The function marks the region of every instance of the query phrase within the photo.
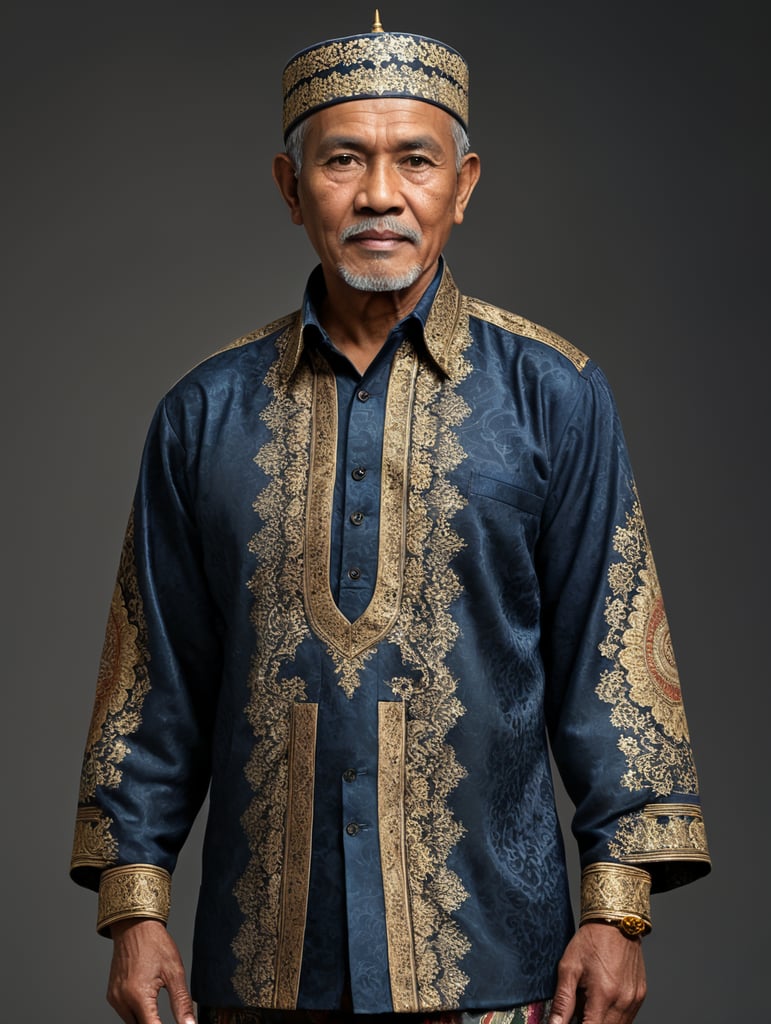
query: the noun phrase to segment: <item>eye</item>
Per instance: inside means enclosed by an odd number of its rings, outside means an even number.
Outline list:
[[[331,165],[341,167],[348,167],[352,165],[355,159],[353,155],[349,153],[339,153],[341,154],[336,154],[330,158],[329,163]]]
[[[411,169],[421,169],[430,166],[431,164],[427,157],[419,154],[411,154],[406,157],[405,164]]]

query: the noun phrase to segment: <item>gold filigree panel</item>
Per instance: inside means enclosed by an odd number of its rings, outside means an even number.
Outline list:
[[[620,781],[629,790],[650,789],[660,797],[674,792],[697,793],[698,785],[690,747],[679,682],[669,630],[658,580],[639,502],[635,501],[623,524],[616,528],[613,545],[620,558],[609,567],[608,579],[611,595],[606,599],[605,614],[608,633],[598,648],[614,667],[603,672],[597,690],[599,698],[612,706],[611,721],[620,732],[619,747],[626,759],[628,769]]]
[[[620,861],[638,863],[668,861],[710,861],[701,809],[698,805],[682,804],[648,804],[640,811],[623,816],[619,820],[614,841],[609,844],[610,853]]]
[[[150,688],[148,665],[150,659],[142,600],[137,579],[134,558],[134,521],[132,512],[126,532],[117,581],[111,604],[99,669],[94,706],[85,750],[79,796],[79,803],[88,803],[95,795],[97,786],[115,787],[121,782],[122,774],[119,766],[130,750],[126,739],[140,727],[143,702]]]
[[[76,820],[71,863],[72,868],[93,867],[102,868],[116,862],[118,855],[118,844],[111,831],[113,821],[98,808],[93,806],[78,807]]]
[[[395,1013],[414,1011],[419,1004],[416,985],[417,979],[408,875],[405,820],[406,752],[406,718],[404,701],[379,702],[378,709],[378,824],[387,934],[389,972],[393,1009]]]
[[[254,458],[271,480],[253,504],[263,524],[249,545],[258,563],[249,584],[253,597],[252,621],[255,632],[255,652],[249,679],[250,699],[244,712],[258,739],[245,771],[254,795],[240,822],[249,841],[250,859],[234,893],[245,919],[232,945],[237,964],[232,982],[244,1005],[271,1006],[275,1001],[283,884],[286,809],[290,798],[289,751],[293,704],[307,698],[305,683],[300,677],[284,678],[280,673],[309,632],[305,614],[303,594],[303,556],[313,382],[311,369],[303,362],[289,380],[281,372],[281,360],[293,336],[290,324],[277,341],[278,356],[264,380],[274,396],[261,415],[272,436]]]
[[[297,1004],[308,901],[311,860],[314,799],[316,740],[318,704],[294,703],[291,709],[288,791],[289,797],[287,806],[283,880],[279,930],[279,947],[276,960],[277,964],[275,1005],[279,1007],[293,1007]]]
[[[362,615],[350,623],[334,602],[329,579],[332,508],[336,475],[337,429],[337,393],[334,375],[322,356],[314,358],[315,377],[313,406],[314,422],[307,518],[305,578],[305,596],[308,619],[315,633],[330,645],[330,654],[338,670],[340,684],[350,698],[358,685],[358,667],[363,664],[363,655],[384,637],[398,615],[401,598],[406,526],[406,505],[411,413],[418,356],[406,341],[394,357],[387,393],[381,474],[380,524],[377,575],[372,598]]]
[[[441,380],[431,368],[422,364],[417,378],[412,431],[409,506],[402,606],[399,618],[386,640],[399,646],[403,662],[413,670],[411,675],[389,681],[393,692],[405,702],[407,717],[405,747],[406,776],[405,805],[406,856],[417,980],[418,1004],[412,1011],[456,1007],[469,980],[459,965],[471,946],[452,915],[469,896],[459,876],[448,867],[448,858],[466,829],[453,815],[447,799],[466,774],[446,736],[465,711],[457,695],[457,681],[447,667],[447,658],[460,634],[452,613],[452,604],[461,594],[461,585],[451,563],[465,544],[452,526],[453,517],[465,506],[466,499],[450,481],[448,474],[466,459],[455,432],[471,412],[455,387],[471,369],[458,348],[457,375],[453,381]],[[471,344],[467,320],[458,329],[464,331],[465,345]]]

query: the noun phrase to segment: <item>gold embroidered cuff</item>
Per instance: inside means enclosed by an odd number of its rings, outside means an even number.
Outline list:
[[[595,863],[583,869],[581,883],[581,909],[580,924],[593,920],[620,922],[630,916],[642,918],[646,932],[651,929],[650,902],[651,876],[647,871],[634,867],[611,863]]]
[[[108,869],[102,872],[100,879],[97,930],[104,935],[112,923],[130,917],[152,918],[166,922],[169,914],[171,889],[171,876],[166,870],[147,864],[133,864]]]

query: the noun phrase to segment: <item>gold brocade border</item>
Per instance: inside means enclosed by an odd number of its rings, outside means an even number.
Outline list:
[[[274,321],[262,327],[237,338],[208,355],[202,360],[195,364],[193,368],[200,366],[219,355],[234,349],[243,347],[253,342],[261,340],[275,333],[283,332],[286,336],[286,329],[299,322],[300,318],[300,311],[298,310]]]
[[[467,298],[467,306],[469,315],[516,334],[544,343],[564,355],[575,367],[579,372],[583,370],[590,358],[569,342],[547,329],[520,316],[494,306],[475,298]]]
[[[464,309],[464,301],[446,264],[444,263],[441,280],[425,324],[424,339],[429,353],[443,371],[452,380],[462,380],[468,369],[462,354],[468,342],[468,319]]]
[[[100,879],[97,930],[102,933],[114,922],[131,917],[151,918],[166,922],[169,914],[171,894],[171,877],[168,871],[156,866],[143,864],[133,864],[110,868],[103,871]]]
[[[609,842],[610,853],[622,862],[640,863],[670,861],[710,861],[701,809],[697,804],[648,804],[640,811],[623,816],[619,821],[614,841]]]
[[[334,375],[323,357],[313,353],[315,376],[313,408],[314,428],[307,510],[305,577],[305,597],[308,619],[316,633],[346,659],[355,659],[382,639],[395,621],[399,611],[406,528],[406,503],[411,413],[418,359],[409,342],[405,342],[395,356],[389,381],[386,405],[381,478],[380,526],[377,576],[372,599],[362,615],[351,624],[334,602],[329,579],[330,549],[330,529],[336,470],[337,433],[337,393]],[[350,697],[357,684],[355,677],[345,672],[339,682]]]
[[[309,367],[303,362],[288,380],[281,369],[287,346],[292,344],[294,319],[289,319],[285,330],[276,340],[277,355],[264,380],[274,396],[261,415],[272,436],[254,458],[270,479],[253,504],[263,524],[249,545],[257,564],[249,585],[254,601],[251,617],[255,633],[255,651],[249,678],[250,697],[244,713],[258,739],[244,771],[254,795],[241,820],[251,854],[245,871],[233,890],[244,920],[232,944],[236,965],[232,982],[243,1005],[271,1006],[274,998],[285,841],[285,814],[289,793],[288,749],[293,704],[307,699],[304,679],[281,676],[281,668],[292,660],[297,649],[309,632],[303,602],[303,555],[313,380]]]
[[[468,68],[464,59],[456,52],[437,42],[406,35],[384,33],[331,41],[298,54],[286,67],[283,77],[283,128],[285,135],[297,121],[319,107],[363,96],[393,94],[421,99],[438,104],[452,112],[464,125],[468,123]]]
[[[455,306],[448,304],[449,327],[458,332],[451,345],[455,355],[453,376],[444,380],[430,364],[421,363],[415,385],[404,585],[401,612],[386,640],[397,645],[409,674],[388,681],[396,697],[404,701],[406,714],[406,768],[405,819],[407,867],[419,999],[412,1012],[457,1008],[469,981],[460,965],[471,945],[453,915],[469,896],[460,877],[448,867],[448,858],[466,830],[450,809],[449,797],[466,773],[446,737],[465,711],[457,695],[457,681],[447,667],[447,658],[460,633],[451,608],[463,591],[451,564],[465,544],[452,525],[453,517],[466,505],[466,499],[451,482],[448,474],[466,458],[455,431],[472,412],[456,388],[472,369],[462,353],[472,343],[467,318],[458,319]]]
[[[405,823],[405,755],[406,733],[405,704],[400,701],[378,703],[379,729],[378,754],[378,809],[380,852],[385,908],[390,983],[393,1013],[410,1012],[418,1005],[416,967],[407,870]]]
[[[92,867],[103,868],[115,863],[118,856],[118,844],[111,832],[112,819],[106,816],[99,808],[92,806],[78,808],[76,821],[71,864],[72,868]]]
[[[457,52],[438,41],[403,33],[390,33],[363,34],[359,36],[327,41],[297,54],[287,65],[282,76],[282,89],[287,93],[304,79],[316,77],[335,67],[346,66],[353,67],[365,61],[371,63],[392,62],[396,60],[406,63],[418,62],[427,68],[431,67],[454,80],[462,87],[468,88],[468,67],[464,58]]]
[[[609,863],[596,863],[583,868],[581,880],[581,923],[591,920],[620,920],[629,915],[635,915],[643,919],[649,929],[651,925],[650,910],[650,900],[651,878],[649,873],[642,869]]]
[[[287,821],[284,850],[284,867],[279,930],[279,943],[276,961],[276,985],[275,1006],[296,1007],[299,987],[308,898],[311,861],[316,740],[318,704],[294,703],[291,709],[291,726],[289,746],[289,764]]]

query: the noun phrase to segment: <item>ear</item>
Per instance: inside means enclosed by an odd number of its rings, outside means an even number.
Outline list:
[[[286,153],[278,153],[274,159],[272,167],[273,178],[284,200],[289,208],[292,222],[297,225],[303,225],[303,219],[298,189],[298,179],[295,173],[294,165]]]
[[[468,153],[463,158],[458,177],[455,214],[454,220],[455,224],[462,224],[464,213],[474,189],[480,177],[481,171],[481,164],[479,156],[475,153]]]

